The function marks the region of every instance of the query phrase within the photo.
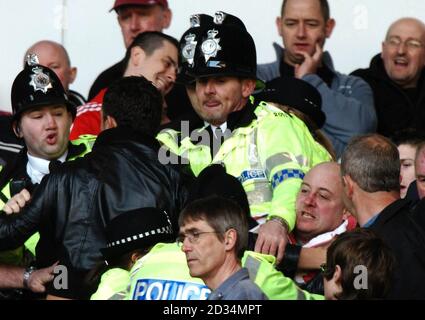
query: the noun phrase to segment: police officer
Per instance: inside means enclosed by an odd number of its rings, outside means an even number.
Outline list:
[[[256,51],[254,41],[243,24],[235,19],[230,23],[226,23],[226,12],[217,12],[213,22],[205,25],[191,38],[186,40],[188,45],[195,44],[193,63],[189,64],[185,75],[191,76],[195,82],[195,95],[191,101],[196,112],[202,118],[202,122],[190,136],[185,136],[180,132],[170,129],[162,132],[157,138],[163,143],[163,151],[160,155],[165,162],[174,160],[165,151],[170,150],[186,158],[194,174],[198,175],[204,168],[212,163],[223,163],[228,173],[238,178],[242,182],[250,203],[251,213],[261,225],[255,247],[256,251],[276,255],[278,262],[282,259],[289,231],[295,226],[295,198],[305,172],[317,163],[331,159],[330,155],[315,141],[302,121],[264,102],[257,103],[250,97],[254,90],[264,87],[263,82],[256,78]]]
[[[30,194],[44,176],[49,173],[49,163],[56,160],[62,162],[74,159],[83,155],[90,151],[94,137],[87,137],[70,143],[68,139],[71,125],[76,113],[75,107],[70,102],[58,77],[51,69],[39,65],[37,55],[29,55],[24,70],[20,72],[14,81],[11,94],[13,116],[12,121],[12,128],[16,136],[24,141],[24,147],[13,162],[7,164],[0,172],[0,208],[7,213],[18,212],[30,198]],[[23,253],[21,248],[12,255],[3,253],[2,261],[8,263],[20,263]],[[30,239],[27,244],[30,250],[34,253],[37,236]],[[9,199],[16,194],[15,198]]]
[[[67,286],[54,283],[48,287],[48,298],[88,298],[92,293],[85,280],[87,274],[101,258],[99,249],[106,245],[105,226],[110,220],[124,212],[143,207],[156,207],[167,212],[175,230],[178,214],[186,201],[186,192],[183,179],[172,166],[165,166],[158,161],[158,150],[160,146],[155,139],[160,124],[162,105],[162,97],[154,85],[143,77],[124,77],[109,87],[103,103],[103,130],[96,140],[91,153],[84,157],[61,165],[42,180],[32,196],[31,203],[25,207],[20,215],[15,215],[7,219],[0,216],[0,249],[9,249],[21,244],[36,230],[40,230],[40,240],[37,246],[37,266],[46,267],[57,261],[66,268]]]

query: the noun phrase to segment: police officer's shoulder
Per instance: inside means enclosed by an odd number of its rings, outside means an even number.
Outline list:
[[[96,135],[86,134],[78,136],[78,139],[71,141],[72,144],[77,145],[81,144],[85,144],[91,147],[92,147],[97,137]]]
[[[289,113],[284,111],[275,105],[271,103],[263,101],[262,101],[258,103],[258,106],[255,111],[257,117],[262,118],[266,117],[269,118],[292,118],[292,115]]]

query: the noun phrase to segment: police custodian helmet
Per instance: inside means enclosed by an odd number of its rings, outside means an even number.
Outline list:
[[[55,72],[48,68],[38,64],[38,58],[34,53],[27,56],[27,62],[23,70],[18,74],[13,83],[11,93],[13,120],[18,120],[22,113],[36,107],[56,105],[65,105],[70,113],[71,112],[73,118],[75,118],[76,112],[76,108],[71,104],[65,91],[60,81]]]
[[[264,82],[258,79],[256,75],[257,67],[255,43],[251,36],[240,19],[234,16],[218,11],[215,15],[214,22],[206,24],[202,26],[197,35],[196,47],[194,53],[193,66],[188,69],[188,73],[195,78],[221,76],[232,76],[244,78],[257,79],[256,89],[260,89],[264,87]]]

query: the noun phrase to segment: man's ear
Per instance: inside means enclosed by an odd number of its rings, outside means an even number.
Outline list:
[[[103,122],[103,130],[109,129],[117,127],[117,123],[114,117],[108,115],[104,121]]]
[[[243,79],[242,82],[242,96],[243,98],[247,98],[254,92],[256,84],[256,80],[250,79]]]
[[[226,251],[229,251],[233,250],[236,245],[237,237],[237,231],[234,229],[230,229],[226,231],[224,235],[224,242]]]
[[[69,80],[70,78],[69,84],[71,84],[75,81],[77,74],[77,67],[70,67],[69,74]]]
[[[325,34],[326,38],[330,38],[331,35],[336,24],[336,21],[334,19],[330,18],[325,24]]]
[[[20,129],[18,121],[14,121],[12,125],[12,128],[15,135],[19,138],[23,138],[23,135]]]
[[[333,276],[334,277],[332,277],[336,284],[339,285],[341,284],[342,272],[341,267],[338,265],[335,266],[335,270]]]
[[[385,41],[384,40],[381,44],[381,51],[380,56],[382,60],[383,58],[383,54],[385,47],[386,43],[385,45]]]
[[[170,9],[168,8],[163,10],[163,16],[162,27],[163,29],[167,29],[170,26],[172,17],[172,13]]]
[[[351,197],[353,193],[354,186],[354,182],[350,176],[349,175],[345,175],[341,178],[343,179],[343,184],[346,186],[347,194],[351,199]]]
[[[136,46],[131,49],[130,60],[130,64],[134,66],[135,67],[139,67],[143,60],[145,59],[146,55],[146,54],[143,49],[138,46]]]
[[[276,19],[276,25],[279,36],[283,37],[282,36],[282,19],[279,15]]]

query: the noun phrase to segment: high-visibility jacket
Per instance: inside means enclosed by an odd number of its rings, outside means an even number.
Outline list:
[[[299,288],[291,278],[286,277],[279,271],[274,268],[276,257],[251,251],[246,251],[242,259],[242,266],[248,269],[250,279],[258,285],[267,297],[271,300],[323,300],[325,296],[310,293]]]
[[[185,255],[176,243],[159,243],[152,248],[149,253],[138,260],[130,272],[130,289],[128,299],[133,300],[205,300],[211,292],[201,279],[190,277],[189,270],[186,261]]]
[[[240,180],[247,194],[252,216],[258,220],[265,217],[279,216],[287,222],[291,231],[295,224],[295,200],[305,173],[316,164],[333,159],[323,146],[316,142],[304,122],[298,118],[264,102],[260,102],[256,107],[251,104],[246,105],[247,112],[254,112],[252,119],[248,125],[235,127],[229,138],[224,141],[213,158],[209,141],[209,135],[205,126],[189,134],[169,129],[162,130],[157,138],[163,145],[159,155],[161,161],[174,161],[173,154],[180,156],[188,163],[196,177],[207,166],[214,163],[224,164],[227,172]],[[167,160],[168,150],[172,153]]]
[[[129,271],[119,268],[112,268],[104,273],[101,278],[101,280],[97,290],[90,298],[92,300],[122,300],[126,298],[127,290],[128,284],[129,286],[130,275]]]
[[[5,174],[9,177],[1,180],[6,182],[1,189],[0,206],[0,210],[3,208],[7,200],[11,198],[11,194],[10,185],[12,180],[16,178],[22,178],[22,176],[26,176],[26,165],[27,161],[26,150],[23,150],[21,155],[16,160],[22,162],[19,167],[20,171],[24,170],[24,172],[20,172],[19,177],[16,176],[15,172],[7,172],[9,168],[0,168],[1,174]],[[93,145],[96,138],[96,136],[90,135],[83,135],[78,139],[70,142],[69,151],[66,161],[71,161],[83,156],[91,151]],[[7,264],[20,265],[23,259],[24,247],[18,247],[20,248],[0,252],[0,262]],[[25,246],[35,257],[35,249],[40,237],[38,231],[25,242]]]

